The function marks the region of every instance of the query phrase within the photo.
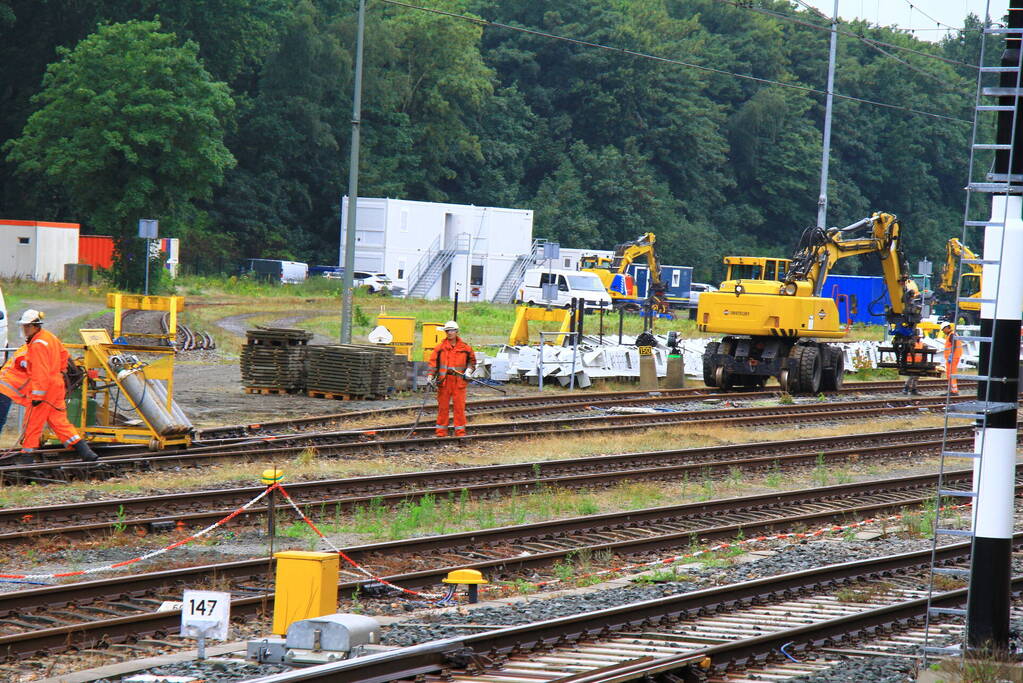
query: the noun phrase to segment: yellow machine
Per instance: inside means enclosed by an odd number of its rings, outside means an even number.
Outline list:
[[[508,344],[512,346],[521,345],[526,345],[530,344],[529,322],[538,322],[553,323],[550,329],[543,331],[561,332],[554,341],[554,345],[562,345],[566,336],[570,331],[572,326],[571,311],[564,309],[551,309],[535,306],[521,305],[516,308],[516,318],[512,329],[509,335]]]
[[[87,376],[81,387],[81,407],[80,424],[83,437],[92,442],[145,444],[154,451],[172,445],[190,445],[194,426],[173,399],[173,367],[175,350],[169,347],[114,344],[105,329],[82,329],[81,333],[85,352],[82,366]],[[114,424],[119,410],[134,410],[140,419],[134,424]],[[90,415],[90,406],[94,406],[95,415]]]
[[[168,313],[167,332],[163,334],[132,332],[128,336],[157,340],[162,345],[131,345],[113,342],[106,329],[81,329],[83,344],[67,346],[84,351],[84,356],[75,363],[81,370],[80,385],[76,384],[69,409],[69,418],[79,426],[83,437],[92,442],[145,444],[155,451],[173,445],[190,445],[194,431],[192,423],[174,400],[174,359],[176,352],[177,316],[184,306],[183,297],[147,296],[111,293],[107,297],[108,305],[114,309],[114,337],[121,342],[123,312],[132,310],[163,311]],[[137,419],[124,419],[123,414],[136,413]]]
[[[955,310],[954,298],[957,292],[956,280],[957,260],[961,258],[963,265],[961,280],[959,311],[962,319],[969,324],[975,324],[979,319],[981,306],[979,301],[970,301],[970,299],[980,300],[983,268],[980,264],[971,262],[981,258],[956,238],[951,238],[946,245],[946,258],[940,281],[936,289],[947,298],[952,298],[951,309]],[[949,319],[953,313],[949,312]]]
[[[834,263],[843,258],[868,254],[878,254],[892,303],[885,316],[894,334],[895,367],[903,374],[933,374],[933,363],[913,363],[907,351],[912,345],[912,336],[922,316],[919,290],[911,278],[900,248],[900,224],[893,214],[876,213],[843,229],[808,229],[781,279],[733,278],[722,283],[719,291],[701,293],[697,317],[699,331],[726,335],[721,341],[708,344],[703,359],[704,381],[709,387],[763,386],[769,377],[776,377],[784,390],[794,393],[815,393],[839,388],[843,382],[844,356],[839,348],[822,343],[818,339],[840,339],[846,335],[834,299],[822,296],[823,282]],[[736,274],[741,263],[733,263],[730,272]],[[855,236],[864,229],[870,230],[867,236]]]
[[[640,259],[645,259],[649,273],[650,291],[649,301],[654,311],[665,314],[668,310],[668,304],[665,294],[665,285],[661,278],[660,266],[655,253],[656,235],[649,231],[633,241],[617,245],[613,259],[591,255],[580,258],[580,270],[596,274],[600,279],[609,293],[616,308],[621,307],[639,309],[647,302],[640,299],[634,289],[634,285],[630,287],[631,279],[627,273],[629,266]]]

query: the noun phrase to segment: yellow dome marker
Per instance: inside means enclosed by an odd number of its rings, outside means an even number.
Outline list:
[[[468,600],[470,604],[474,604],[478,602],[478,586],[490,583],[485,579],[480,571],[472,569],[458,569],[450,572],[442,581],[445,584],[468,585]]]
[[[263,470],[261,477],[261,483],[267,486],[277,483],[283,479],[284,474],[283,470],[275,468]]]

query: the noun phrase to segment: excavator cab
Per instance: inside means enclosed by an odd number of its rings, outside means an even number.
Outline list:
[[[790,263],[789,259],[766,257],[732,256],[726,256],[723,260],[727,271],[725,281],[743,280],[747,281],[754,280],[784,281]]]

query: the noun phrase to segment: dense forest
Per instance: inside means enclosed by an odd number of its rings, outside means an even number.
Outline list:
[[[535,236],[559,239],[564,246],[606,248],[650,230],[657,233],[664,262],[695,265],[697,279],[717,278],[723,253],[789,254],[800,234],[816,217],[829,35],[825,18],[784,0],[387,0],[370,0],[367,13],[360,194],[535,209]],[[239,258],[255,256],[335,263],[338,246],[339,199],[347,187],[356,0],[0,0],[0,188],[0,216],[81,222],[83,231],[132,238],[139,217],[158,217],[164,235],[183,237],[182,262],[201,272],[228,268]],[[940,258],[944,241],[961,230],[977,61],[981,40],[977,17],[964,17],[964,30],[934,43],[899,30],[854,22],[841,24],[836,77],[828,223],[842,226],[875,210],[893,211],[904,220],[909,258]],[[988,63],[998,58],[998,43],[990,43]]]

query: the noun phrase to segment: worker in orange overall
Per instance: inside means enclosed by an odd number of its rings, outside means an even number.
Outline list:
[[[27,346],[22,344],[0,369],[0,432],[4,428],[12,402],[27,408],[30,404],[27,393],[27,388],[29,381],[28,375]]]
[[[69,355],[62,343],[56,336],[42,327],[43,314],[33,309],[27,309],[19,320],[27,348],[26,354],[28,381],[26,392],[29,405],[24,435],[22,440],[23,454],[30,456],[39,447],[44,426],[48,425],[65,446],[74,449],[82,461],[93,462],[99,458],[68,421],[66,413],[64,372],[67,366]]]
[[[914,342],[912,347],[912,351],[908,354],[908,361],[914,365],[919,365],[924,363],[925,359],[924,348],[924,344],[922,340],[921,332],[918,328],[914,333]],[[910,375],[906,378],[902,394],[906,394],[919,395],[918,384],[919,375]]]
[[[447,337],[434,348],[429,361],[429,373],[428,380],[438,388],[438,406],[435,435],[439,437],[448,436],[448,417],[449,403],[453,403],[455,436],[465,436],[467,423],[465,411],[466,393],[468,382],[467,375],[475,369],[476,361],[473,349],[458,336],[459,326],[456,321],[448,321],[443,328]]]
[[[951,323],[947,323],[941,328],[945,336],[944,356],[945,368],[951,395],[958,395],[958,385],[955,376],[963,351],[962,343],[955,333],[954,327]]]

